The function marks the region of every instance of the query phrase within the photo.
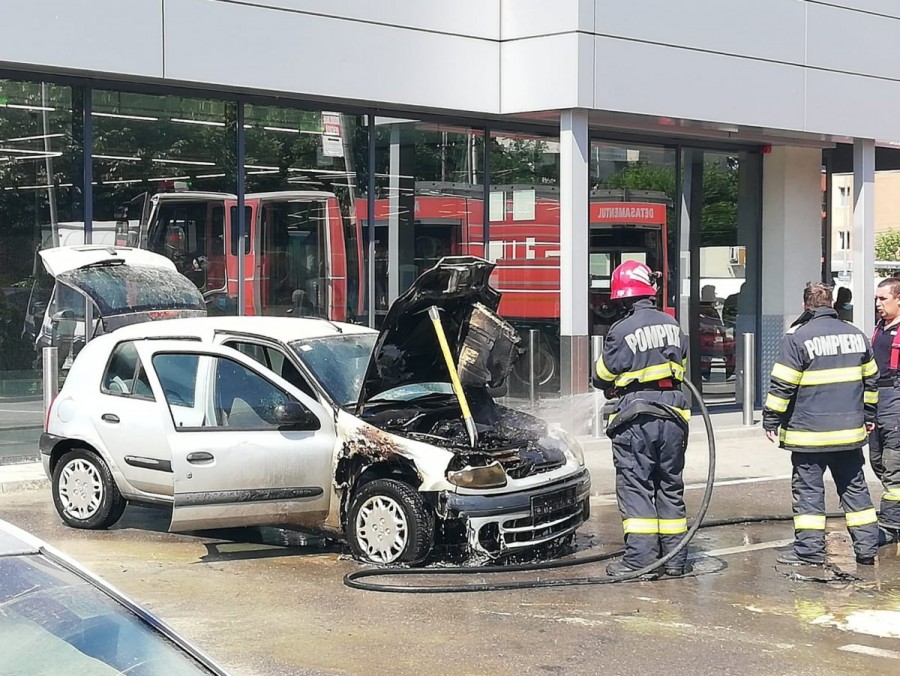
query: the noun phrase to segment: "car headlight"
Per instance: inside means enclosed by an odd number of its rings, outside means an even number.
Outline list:
[[[461,470],[448,472],[447,477],[449,482],[461,487],[470,488],[496,488],[505,486],[507,483],[507,477],[505,472],[499,462],[495,461],[486,466],[477,467],[467,466]]]
[[[567,450],[569,450],[577,462],[579,466],[585,466],[585,460],[583,447],[573,435],[561,427],[551,427],[549,430],[549,435],[554,438],[563,443]]]

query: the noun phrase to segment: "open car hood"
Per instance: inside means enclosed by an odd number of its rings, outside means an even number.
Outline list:
[[[484,259],[468,256],[442,258],[433,268],[423,273],[392,305],[384,321],[367,369],[356,410],[361,413],[365,403],[394,388],[424,383],[450,383],[450,377],[428,310],[435,305],[440,311],[441,321],[463,388],[499,388],[503,386],[510,371],[522,351],[519,346],[521,339],[514,327],[495,313],[502,295],[490,286],[489,278],[495,266]]]

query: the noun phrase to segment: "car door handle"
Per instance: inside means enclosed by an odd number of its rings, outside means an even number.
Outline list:
[[[120,419],[117,415],[109,413],[101,415],[101,419],[107,422],[112,423],[119,423]]]
[[[208,452],[201,451],[199,452],[195,452],[189,453],[186,457],[187,461],[191,463],[203,463],[210,462],[214,460],[214,456]]]

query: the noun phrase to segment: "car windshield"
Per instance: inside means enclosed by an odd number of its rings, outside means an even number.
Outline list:
[[[348,334],[312,339],[295,341],[289,344],[299,358],[308,368],[333,400],[344,407],[352,406],[358,401],[364,377],[377,337],[375,333],[366,334]]]
[[[199,291],[193,283],[184,276],[163,268],[148,266],[118,264],[90,266],[63,273],[57,276],[57,281],[78,289],[89,296],[97,306],[102,316],[107,317],[130,313],[173,310],[205,310],[205,304]]]
[[[0,557],[0,643],[3,647],[1,661],[3,673],[24,674],[46,673],[99,676],[127,673],[132,676],[177,676],[213,673],[153,628],[94,585],[43,557],[33,554]]]

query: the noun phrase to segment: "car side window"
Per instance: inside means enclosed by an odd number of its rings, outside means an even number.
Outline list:
[[[150,400],[154,399],[150,384],[133,342],[126,342],[117,346],[111,355],[101,382],[101,389],[103,393]]]
[[[240,341],[227,341],[225,345],[239,351],[263,365],[277,374],[312,398],[317,398],[312,387],[307,380],[296,367],[290,359],[286,358],[282,352],[269,346],[264,346],[256,343]]]
[[[153,365],[163,390],[167,403],[172,407],[194,408],[196,399],[197,375],[200,355],[192,354],[160,354],[153,357]]]
[[[207,426],[241,430],[253,430],[278,429],[279,425],[275,418],[275,410],[278,405],[297,401],[288,394],[255,372],[238,363],[223,357],[214,357],[213,371],[214,375],[213,398],[214,419],[207,419]]]

